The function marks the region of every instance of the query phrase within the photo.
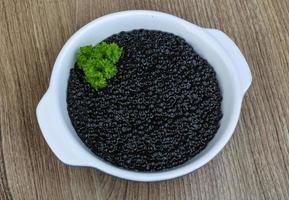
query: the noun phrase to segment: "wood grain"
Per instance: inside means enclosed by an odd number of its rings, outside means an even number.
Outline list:
[[[0,5],[0,142],[0,199],[42,199],[145,199],[284,199],[288,199],[289,189],[289,134],[288,130],[289,118],[289,0],[246,0],[242,1],[228,0],[144,0],[140,1],[128,0],[94,0],[25,0],[21,1],[1,0]],[[68,167],[59,162],[50,150],[42,137],[36,121],[35,112],[36,105],[47,88],[52,66],[58,53],[65,42],[76,30],[90,21],[105,14],[126,9],[152,9],[171,13],[201,26],[221,29],[229,35],[240,47],[250,65],[253,76],[253,83],[244,100],[240,120],[233,137],[223,151],[211,162],[194,173],[174,180],[155,183],[139,183],[122,180],[106,175],[93,169]]]

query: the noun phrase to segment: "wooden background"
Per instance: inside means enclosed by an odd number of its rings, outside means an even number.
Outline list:
[[[0,134],[0,199],[38,200],[79,199],[188,199],[289,199],[289,135],[288,131],[289,113],[289,1],[285,0],[187,0],[120,0],[116,1],[108,0],[0,0]],[[244,100],[240,121],[233,137],[223,151],[207,165],[190,175],[170,181],[155,183],[138,183],[118,179],[88,168],[76,168],[65,166],[57,160],[44,141],[36,121],[35,110],[36,106],[47,87],[52,67],[56,57],[66,40],[79,28],[97,17],[113,12],[128,9],[154,9],[174,14],[201,26],[221,29],[234,39],[246,57],[253,75],[253,83]]]

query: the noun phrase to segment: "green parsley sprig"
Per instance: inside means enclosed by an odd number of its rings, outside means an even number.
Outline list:
[[[102,42],[94,46],[90,45],[81,47],[77,53],[76,60],[78,66],[84,73],[86,81],[94,88],[98,90],[105,88],[108,84],[108,80],[114,77],[117,73],[117,69],[116,65],[122,54],[123,48],[119,47],[116,43],[109,44],[105,42]]]

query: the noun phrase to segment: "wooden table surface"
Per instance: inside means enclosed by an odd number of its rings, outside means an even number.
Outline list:
[[[189,199],[289,199],[289,135],[288,130],[289,114],[289,0],[246,0],[242,1],[228,0],[145,0],[139,1],[135,0],[78,0],[0,0],[0,138],[0,199],[38,200],[79,199]],[[234,135],[221,153],[205,166],[190,175],[173,180],[155,183],[140,183],[123,180],[106,175],[94,169],[84,168],[75,168],[63,165],[53,154],[43,139],[36,120],[35,109],[41,97],[47,88],[53,64],[58,53],[68,38],[78,29],[95,18],[112,12],[129,9],[148,9],[159,10],[176,15],[201,26],[220,29],[234,39],[244,54],[251,68],[253,76],[253,83],[245,97],[239,122]]]

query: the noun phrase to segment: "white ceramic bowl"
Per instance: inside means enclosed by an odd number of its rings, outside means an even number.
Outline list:
[[[236,126],[240,113],[243,96],[251,83],[252,77],[247,63],[239,49],[227,35],[220,31],[213,29],[202,28],[177,17],[167,14],[154,11],[135,10],[115,13],[101,17],[89,23],[74,34],[66,43],[59,54],[54,65],[48,90],[42,98],[37,107],[37,117],[40,128],[47,143],[59,160],[68,165],[77,166],[86,166],[96,168],[111,175],[130,180],[141,181],[157,181],[169,179],[181,176],[189,173],[197,169],[205,164],[218,154],[228,141],[232,135]],[[66,107],[66,92],[70,68],[74,67],[75,59],[75,55],[80,46],[91,44],[95,44],[112,35],[121,31],[128,31],[133,29],[148,29],[159,30],[172,33],[182,37],[193,46],[196,52],[206,59],[214,67],[223,95],[222,107],[223,115],[220,128],[215,136],[205,149],[191,160],[180,166],[172,169],[159,172],[135,172],[119,168],[108,163],[100,159],[88,150],[78,137],[70,121]]]

